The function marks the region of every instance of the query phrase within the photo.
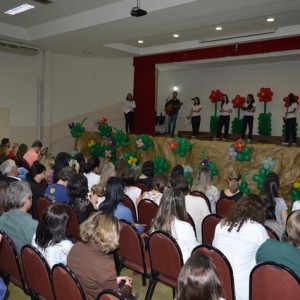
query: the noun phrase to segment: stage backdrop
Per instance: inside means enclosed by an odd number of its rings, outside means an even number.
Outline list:
[[[226,178],[229,170],[236,169],[242,174],[248,174],[245,178],[252,193],[258,193],[257,183],[252,180],[252,176],[259,173],[259,169],[263,167],[262,161],[270,157],[276,164],[270,169],[280,176],[281,194],[288,204],[291,204],[291,197],[289,193],[294,181],[300,174],[299,168],[300,164],[300,148],[296,147],[285,147],[273,144],[263,143],[248,144],[252,151],[251,160],[247,162],[240,162],[236,160],[231,160],[228,153],[229,149],[234,142],[205,141],[193,139],[187,141],[193,145],[191,151],[187,153],[185,157],[180,157],[178,154],[174,155],[170,148],[170,143],[174,140],[171,138],[155,136],[150,138],[154,141],[154,146],[145,151],[136,149],[136,135],[129,135],[131,141],[127,146],[121,146],[117,148],[117,157],[121,157],[123,153],[131,151],[136,151],[141,165],[146,160],[151,160],[158,156],[165,157],[172,167],[178,164],[189,164],[193,167],[193,172],[192,176],[195,177],[198,171],[198,166],[204,157],[217,165],[218,175],[213,178],[213,183],[220,190],[226,187]],[[75,150],[82,152],[89,156],[88,144],[91,140],[98,141],[105,144],[110,144],[110,139],[106,138],[101,138],[98,132],[85,132],[80,138],[75,139]]]

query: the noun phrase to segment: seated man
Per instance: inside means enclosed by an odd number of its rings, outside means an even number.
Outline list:
[[[65,167],[59,172],[58,176],[59,180],[54,184],[48,186],[45,192],[45,197],[46,197],[53,203],[67,203],[69,199],[67,188],[66,189],[68,182],[72,176],[76,174],[75,168],[71,167]]]
[[[41,141],[37,140],[35,141],[34,141],[31,148],[25,153],[23,157],[27,162],[30,168],[33,164],[33,163],[39,160],[39,154],[42,147],[42,145]]]
[[[11,183],[8,188],[7,193],[7,207],[9,211],[0,216],[0,230],[3,230],[11,239],[15,244],[17,251],[20,253],[22,247],[26,244],[31,244],[32,238],[36,231],[38,223],[37,221],[32,219],[31,215],[27,213],[31,206],[32,202],[31,198],[32,194],[29,184],[26,182],[20,181],[16,181]]]
[[[18,168],[16,165],[15,161],[11,159],[6,159],[0,166],[0,172],[1,172],[3,176],[2,175],[0,181],[4,181],[8,184],[10,184],[12,182],[18,181],[21,179],[17,177],[18,173]]]
[[[281,242],[273,239],[269,239],[262,244],[257,251],[256,258],[257,263],[260,263],[268,261],[273,261],[285,265],[293,271],[300,277],[300,263],[299,265],[300,257],[300,210],[299,210],[292,213],[288,220],[287,225],[288,242]]]

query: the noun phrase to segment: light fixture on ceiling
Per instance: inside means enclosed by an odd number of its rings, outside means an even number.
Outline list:
[[[142,16],[147,15],[147,11],[140,8],[140,0],[137,0],[137,6],[132,8],[131,13],[130,11],[131,16],[137,17],[141,17]]]
[[[178,90],[178,86],[174,86],[173,89],[174,92],[177,92]]]
[[[4,12],[5,14],[14,15],[24,12],[31,9],[35,8],[35,6],[25,3],[26,4],[23,4],[19,6],[13,8]]]
[[[179,34],[173,34],[174,39],[175,38],[178,38],[179,36]]]
[[[138,40],[138,42],[139,44],[143,44],[145,42],[142,40]]]
[[[223,28],[221,26],[217,26],[215,29],[218,31],[221,31]]]
[[[273,17],[269,17],[268,19],[267,17],[267,22],[274,22],[275,19]]]

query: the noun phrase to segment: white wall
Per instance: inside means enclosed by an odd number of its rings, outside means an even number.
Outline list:
[[[270,87],[274,94],[272,101],[267,104],[267,111],[272,113],[272,135],[280,136],[282,131],[282,118],[284,111],[283,102],[283,98],[292,92],[300,97],[300,87],[299,83],[300,73],[300,61],[287,61],[267,63],[240,65],[220,67],[210,67],[198,69],[170,71],[160,71],[158,76],[157,107],[157,113],[163,112],[165,101],[167,96],[171,96],[173,86],[178,86],[178,97],[184,104],[179,113],[177,130],[192,130],[186,117],[189,113],[192,104],[191,97],[200,96],[202,106],[201,123],[200,131],[209,132],[210,115],[214,115],[214,105],[210,101],[209,96],[212,90],[220,89],[224,93],[228,94],[230,100],[234,99],[236,95],[245,96],[250,93],[254,94],[256,101],[257,108],[254,126],[254,134],[257,134],[257,129],[258,123],[257,118],[259,113],[263,112],[263,103],[259,102],[257,95],[261,87]],[[232,115],[231,120],[238,115],[236,109]]]

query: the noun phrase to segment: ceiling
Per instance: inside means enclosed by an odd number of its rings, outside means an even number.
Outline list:
[[[31,0],[0,0],[0,39],[23,43],[40,47],[41,49],[71,55],[107,58],[129,57],[205,47],[248,41],[288,36],[300,35],[300,0],[140,0],[141,8],[148,11],[148,15],[141,17],[130,17],[131,8],[137,5],[136,0],[57,0],[53,3],[44,4]],[[14,16],[7,15],[3,12],[22,3],[34,4],[36,8]],[[275,18],[274,23],[269,23],[265,20],[271,16]],[[216,31],[215,26],[223,26],[223,31]],[[177,32],[180,37],[176,39],[171,36]],[[142,45],[136,42],[141,39],[145,42]]]

